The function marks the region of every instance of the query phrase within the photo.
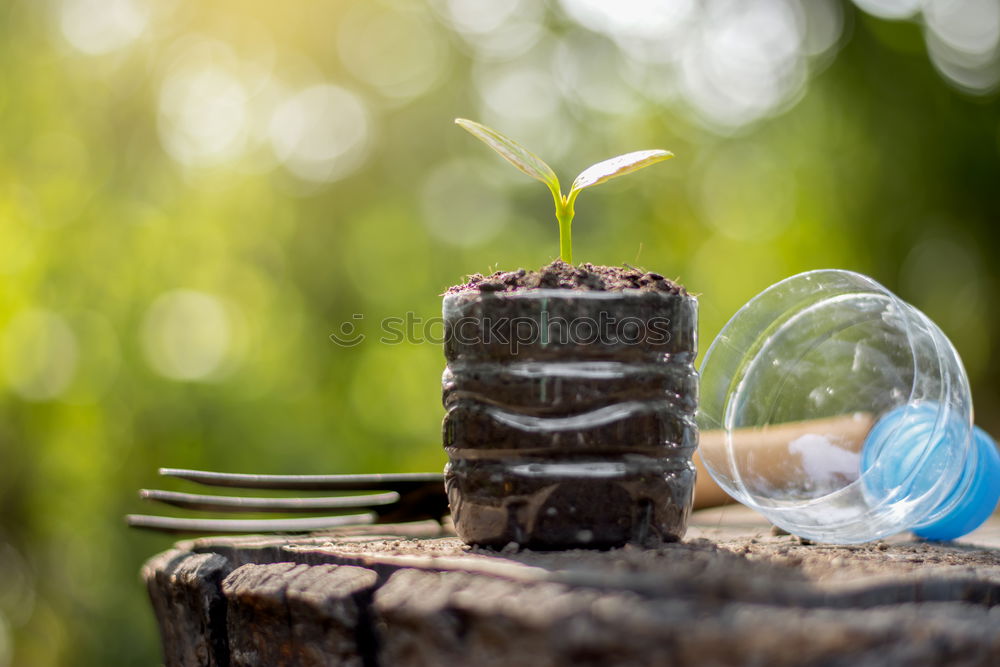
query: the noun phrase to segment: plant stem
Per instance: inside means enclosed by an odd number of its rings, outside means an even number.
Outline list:
[[[560,258],[568,264],[573,264],[572,253],[572,239],[571,234],[572,222],[574,215],[575,192],[568,198],[560,196],[556,201],[556,215],[559,226],[560,246]]]

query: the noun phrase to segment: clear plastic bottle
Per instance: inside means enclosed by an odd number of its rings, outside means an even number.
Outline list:
[[[841,543],[865,542],[908,530],[928,539],[953,539],[973,530],[991,514],[1000,498],[1000,456],[995,443],[973,424],[972,403],[967,378],[959,356],[944,334],[928,317],[867,276],[847,271],[821,270],[796,275],[770,287],[745,305],[727,324],[710,347],[702,364],[699,425],[703,432],[718,428],[717,437],[704,439],[698,454],[715,481],[739,502],[752,507],[789,532],[812,540]]]

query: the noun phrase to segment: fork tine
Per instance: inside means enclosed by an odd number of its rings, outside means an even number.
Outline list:
[[[271,498],[222,496],[184,493],[153,489],[142,489],[139,493],[141,498],[188,509],[199,510],[233,512],[310,512],[364,508],[382,506],[397,502],[400,498],[400,494],[393,491],[384,493],[334,497],[306,498]]]
[[[210,486],[256,489],[348,491],[365,490],[386,490],[403,492],[432,483],[443,483],[443,473],[352,474],[332,475],[272,475],[229,473],[173,468],[161,468],[158,474],[182,479]]]
[[[442,473],[359,474],[335,475],[268,475],[227,473],[173,468],[160,468],[160,474],[211,486],[257,489],[316,491],[381,491],[360,495],[318,498],[252,498],[181,493],[162,490],[141,490],[140,494],[143,498],[189,509],[228,512],[306,512],[364,508],[372,510],[364,514],[327,516],[295,519],[244,519],[182,518],[132,514],[125,518],[129,526],[162,532],[192,534],[310,532],[352,525],[366,525],[374,523],[405,522],[427,519],[439,520],[449,511]]]
[[[126,521],[129,526],[162,532],[187,534],[250,533],[292,533],[317,531],[353,525],[364,525],[373,523],[376,517],[373,513],[293,519],[202,519],[167,517],[132,514],[126,516]]]

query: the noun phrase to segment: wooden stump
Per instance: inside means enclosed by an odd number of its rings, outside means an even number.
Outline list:
[[[857,546],[812,545],[787,535],[774,535],[766,522],[748,510],[733,506],[695,513],[686,541],[656,549],[548,552],[472,550],[431,523],[392,527],[393,534],[347,534],[300,537],[209,538],[185,542],[147,562],[143,572],[161,629],[166,665],[732,665],[883,665],[1000,665],[1000,518],[958,543],[930,544],[900,538]]]

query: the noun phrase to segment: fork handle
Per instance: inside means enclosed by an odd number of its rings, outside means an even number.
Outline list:
[[[218,534],[293,533],[321,531],[340,527],[373,524],[376,518],[373,512],[364,514],[292,519],[202,519],[169,517],[132,514],[126,516],[126,523],[132,527],[177,534]]]
[[[175,468],[161,468],[158,474],[187,480],[209,486],[251,489],[332,491],[353,491],[374,490],[403,492],[415,489],[434,482],[443,482],[443,473],[346,474],[328,475],[280,475],[229,473]]]

